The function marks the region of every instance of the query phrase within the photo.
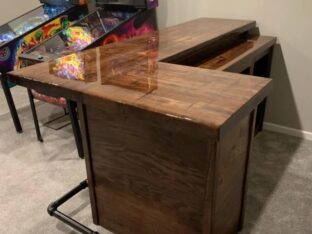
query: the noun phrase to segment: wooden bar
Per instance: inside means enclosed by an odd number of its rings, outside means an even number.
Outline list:
[[[217,71],[222,67],[244,67],[247,60],[256,62],[261,56],[267,56],[267,50],[271,49],[276,39],[260,37],[253,42],[254,47],[249,48],[248,43],[240,41],[248,39],[255,25],[253,21],[220,20],[216,19],[200,19],[154,33],[150,33],[121,43],[117,43],[75,54],[76,60],[79,64],[80,80],[70,80],[55,67],[61,60],[47,62],[10,73],[10,79],[17,84],[35,89],[54,96],[61,96],[78,102],[86,160],[86,165],[93,219],[94,223],[102,226],[115,233],[136,234],[162,233],[167,234],[219,234],[236,233],[241,229],[245,196],[248,164],[255,126],[256,107],[266,98],[272,88],[272,80],[246,75]],[[220,48],[221,42],[227,41],[232,48],[218,55],[226,57],[226,62],[214,70],[204,69],[183,64],[200,53],[200,57],[206,52],[205,63],[218,64],[205,49],[214,47],[214,51],[224,51],[224,47]],[[175,64],[178,60],[183,65]]]

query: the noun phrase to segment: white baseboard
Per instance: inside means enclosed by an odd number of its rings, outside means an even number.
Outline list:
[[[297,129],[286,127],[284,126],[271,123],[265,122],[264,125],[264,130],[267,130],[284,134],[297,137],[308,140],[311,140],[312,142],[312,132],[305,131]]]

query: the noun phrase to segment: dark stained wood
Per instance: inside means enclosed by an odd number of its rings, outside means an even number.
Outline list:
[[[243,203],[249,155],[253,135],[255,110],[261,101],[265,99],[272,88],[271,80],[252,76],[223,72],[223,70],[247,71],[258,60],[268,53],[275,41],[273,37],[258,37],[251,46],[246,41],[255,25],[254,21],[246,21],[207,19],[201,19],[125,41],[89,50],[75,55],[81,69],[83,80],[69,80],[55,70],[56,61],[43,63],[10,73],[10,79],[20,85],[32,88],[52,96],[61,96],[78,102],[83,131],[87,171],[94,222],[116,233],[143,234],[174,234],[218,234],[237,233],[243,216]],[[173,64],[178,61],[190,61],[199,51],[203,51],[199,57],[204,59],[206,64],[215,64],[220,71]],[[221,46],[221,41],[231,46],[218,49],[227,62],[209,56],[209,49]],[[207,58],[202,57],[203,52],[207,53]]]
[[[221,53],[214,56],[212,56],[199,64],[198,67],[209,69],[214,69],[224,71],[228,71],[240,73],[245,69],[255,63],[258,59],[262,57],[266,54],[268,54],[269,50],[275,43],[276,39],[272,37],[267,37],[261,36],[259,37],[251,38],[235,46],[220,52]]]
[[[91,107],[87,107],[88,123],[92,153],[92,157],[97,205],[100,214],[100,225],[118,233],[235,233],[239,228],[244,190],[245,174],[251,139],[250,126],[254,123],[253,114],[248,115],[243,119],[219,141],[215,138],[211,138],[204,135],[196,135],[192,132],[186,133],[177,132],[173,123],[171,129],[165,128],[161,125],[156,126],[152,123],[158,118],[157,114],[146,116],[131,107],[124,105],[118,105],[102,110]]]
[[[256,21],[240,20],[214,19],[201,18],[161,30],[160,33],[159,60],[164,61],[171,61],[177,59],[177,57],[184,57],[193,51],[202,49],[215,42],[230,35],[243,33],[254,28],[256,25]]]
[[[245,207],[247,194],[248,186],[247,180],[249,168],[249,163],[251,155],[252,146],[254,137],[252,136],[255,136],[256,126],[257,109],[256,109],[251,113],[250,117],[249,132],[248,138],[247,153],[245,163],[244,175],[243,182],[242,201],[241,199],[242,204],[241,213],[240,211],[239,230],[241,231],[243,229],[245,217]]]
[[[84,105],[80,103],[78,105],[78,109],[80,124],[81,134],[83,135],[82,140],[85,158],[87,172],[87,176],[89,191],[91,203],[92,212],[92,216],[94,224],[99,225],[99,219],[98,210],[96,205],[97,203],[95,193],[94,178],[94,174],[92,162],[92,152],[90,144],[90,140],[88,126],[87,122],[88,123],[85,104]]]
[[[117,55],[116,51],[118,44],[110,48],[102,47],[80,53],[85,65],[89,63],[84,59],[89,57],[98,64],[97,68],[89,71],[99,79],[94,82],[83,82],[72,80],[57,78],[54,73],[49,73],[52,62],[40,64],[14,72],[16,79],[19,72],[27,79],[17,79],[17,83],[22,84],[37,79],[41,81],[36,83],[36,89],[40,92],[42,88],[44,92],[57,93],[64,97],[90,105],[97,106],[106,105],[106,101],[116,101],[155,112],[181,118],[200,125],[211,135],[217,135],[224,130],[226,121],[231,123],[235,115],[240,115],[252,110],[254,104],[264,99],[270,90],[271,86],[271,80],[234,74],[189,67],[158,62],[154,65],[154,69],[150,69],[148,56],[142,55],[142,50],[147,50],[145,39],[140,46]],[[135,77],[139,79],[151,80],[154,85],[152,91],[143,92],[138,90],[139,82],[130,82],[129,78],[133,81]],[[104,83],[108,80],[117,80],[124,82],[123,86]],[[86,69],[85,78],[90,77]],[[50,88],[45,90],[48,83]],[[125,88],[126,84],[130,87]]]
[[[214,211],[213,218],[212,233],[233,233],[234,230],[238,231],[240,227],[240,222],[245,190],[245,184],[244,186],[246,167],[248,162],[249,150],[253,137],[250,133],[251,128],[249,127],[254,125],[253,113],[251,113],[238,122],[234,128],[221,139],[218,145],[219,149],[216,161],[216,174],[214,200]]]
[[[147,119],[131,108],[122,105],[116,108],[101,110],[90,107],[87,110],[95,178],[95,186],[100,218],[100,224],[118,233],[201,233],[206,178],[209,161],[208,152],[213,150],[214,144],[207,144],[207,139],[200,136],[195,137],[190,134],[177,133],[173,124],[171,129],[164,129],[160,126],[154,126],[151,116]],[[118,218],[123,213],[123,219]]]
[[[264,77],[270,77],[272,58],[273,47],[276,42],[276,38],[265,36],[259,36],[256,30],[250,30],[242,34],[232,34],[217,41],[200,50],[194,50],[185,57],[181,57],[170,62],[177,64],[182,64],[190,66],[194,66],[206,69],[211,69],[259,76]],[[258,106],[258,111],[255,135],[259,133],[263,127],[266,99]]]
[[[204,61],[200,63],[197,67],[209,69],[219,69],[223,66],[228,64],[228,63],[234,59],[235,59],[251,49],[253,46],[253,42],[249,41],[244,41],[236,46],[232,47],[225,51],[209,59],[208,58]]]

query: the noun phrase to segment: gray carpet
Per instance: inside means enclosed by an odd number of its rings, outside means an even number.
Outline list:
[[[24,134],[16,134],[14,130],[2,96],[0,96],[0,151],[0,233],[17,234],[39,234],[76,233],[65,225],[49,216],[46,211],[47,205],[56,198],[81,181],[86,178],[84,161],[78,158],[70,126],[57,131],[42,126],[42,131],[45,142],[41,143],[37,142],[29,108],[25,107],[18,109],[24,130]],[[312,234],[312,142],[304,141],[296,138],[270,132],[262,132],[255,141],[252,154],[248,186],[249,186],[246,212],[245,227],[242,233],[263,234],[292,234],[297,233]],[[60,209],[68,213],[86,225],[104,234],[109,233],[103,229],[92,224],[91,213],[88,191],[86,190]],[[45,122],[53,116],[62,114],[62,110],[52,106],[37,102],[38,110],[41,123]],[[22,95],[17,98],[17,107],[25,106],[25,99]]]
[[[17,107],[17,108],[21,108],[29,105],[29,101],[27,93],[27,91],[25,88],[18,86],[15,87],[11,89],[12,96],[14,96],[14,100]],[[0,115],[3,115],[7,113],[8,111],[7,103],[6,103],[2,88],[0,83]]]

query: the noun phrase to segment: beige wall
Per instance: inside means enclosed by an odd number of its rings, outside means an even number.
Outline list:
[[[23,14],[39,5],[39,0],[0,0],[0,7],[1,11],[0,16],[0,25],[1,25],[12,19],[22,14]]]
[[[312,132],[312,23],[312,0],[237,0],[233,1],[225,0],[160,0],[160,6],[158,10],[158,14],[159,22],[161,27],[168,26],[183,22],[194,18],[203,17],[231,18],[236,19],[248,19],[257,20],[262,35],[274,35],[278,37],[279,45],[276,47],[273,64],[273,75],[275,88],[273,93],[270,98],[267,112],[266,121],[285,126]]]

